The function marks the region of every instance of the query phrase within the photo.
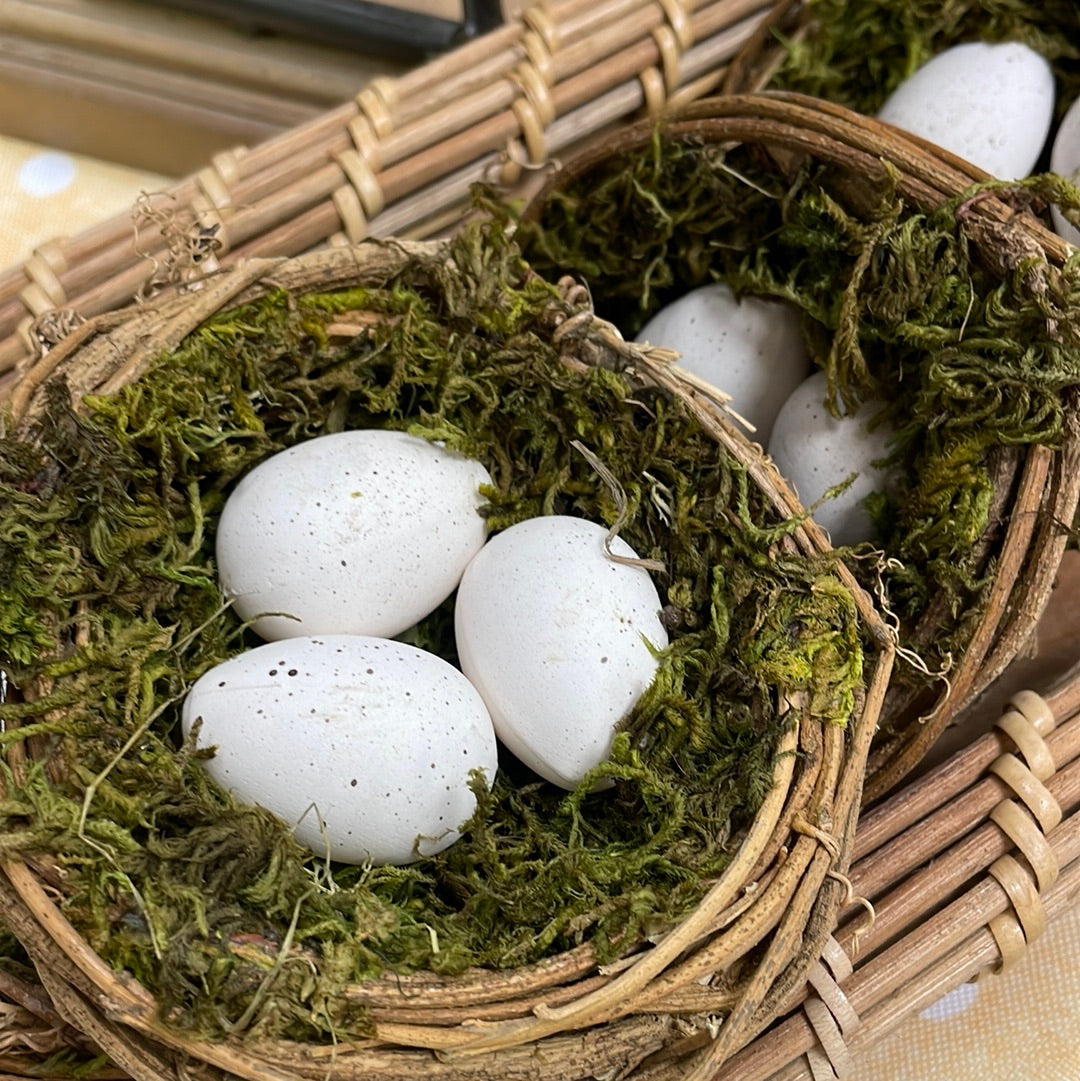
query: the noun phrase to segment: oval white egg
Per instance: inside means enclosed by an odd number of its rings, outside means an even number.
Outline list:
[[[879,118],[945,148],[998,178],[1009,180],[1028,176],[1036,164],[1048,134],[1053,115],[1055,92],[1053,73],[1046,59],[1022,43],[991,44],[974,42],[948,48],[922,66],[896,88],[877,114]]]
[[[1066,112],[1056,134],[1050,157],[1050,170],[1068,179],[1073,183],[1080,185],[1080,97]],[[1073,245],[1080,246],[1080,231],[1066,220],[1057,206],[1051,206],[1051,212],[1056,232],[1064,239]]]
[[[491,482],[485,467],[423,439],[397,431],[359,430],[318,437],[267,458],[241,480],[223,506],[215,548],[221,585],[239,615],[262,637],[271,640],[300,635],[344,633],[391,637],[406,630],[437,607],[456,587],[465,567],[487,538],[479,487]]]
[[[398,642],[362,636],[297,637],[256,647],[212,668],[193,685],[181,712],[185,737],[200,717],[199,747],[217,747],[204,766],[213,779],[243,803],[260,805],[295,827],[295,838],[318,855],[329,854],[338,861],[404,864],[447,848],[476,807],[468,772],[477,767],[491,784],[497,767],[496,742],[490,718],[478,693],[458,670],[437,656]]]
[[[767,450],[779,472],[789,481],[806,508],[852,474],[858,474],[850,486],[815,509],[812,518],[829,533],[834,546],[845,546],[874,540],[874,525],[863,503],[867,496],[888,486],[888,473],[872,465],[887,455],[893,429],[885,423],[869,428],[869,422],[880,409],[882,403],[864,402],[853,413],[835,418],[825,406],[829,388],[825,372],[817,372],[803,383],[785,403],[778,416]]]
[[[456,597],[455,628],[461,667],[485,700],[500,740],[531,769],[551,782],[570,790],[609,755],[615,727],[654,680],[658,662],[652,651],[667,646],[667,634],[660,620],[661,599],[647,570],[613,561],[605,554],[606,529],[594,523],[567,516],[548,516],[520,522],[492,538],[467,569]],[[621,557],[636,558],[630,546],[616,537],[611,550]]]
[[[748,296],[738,299],[727,284],[718,282],[696,288],[658,311],[640,331],[635,341],[668,348],[680,353],[679,365],[732,397],[731,408],[755,427],[754,438],[764,444],[768,439],[776,416],[785,399],[810,373],[810,361],[801,333],[797,310],[781,302]]]

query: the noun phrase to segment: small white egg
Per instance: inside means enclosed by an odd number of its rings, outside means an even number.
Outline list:
[[[608,758],[616,726],[654,679],[658,663],[653,652],[667,645],[667,634],[660,620],[661,601],[647,569],[612,561],[605,552],[606,529],[594,523],[564,515],[526,520],[493,537],[467,568],[456,598],[455,631],[462,670],[476,686],[487,705],[499,739],[540,777],[571,790],[589,770]],[[636,558],[631,547],[616,537],[610,548],[617,556]]]
[[[434,655],[396,641],[344,635],[294,638],[259,646],[210,669],[193,686],[182,708],[182,730],[188,736],[197,717],[202,723],[197,745],[217,749],[204,766],[213,779],[243,803],[260,805],[294,827],[297,840],[319,856],[327,853],[340,862],[405,864],[443,850],[459,837],[459,828],[476,809],[468,771],[481,768],[490,786],[497,768],[496,742],[489,715],[477,691],[456,668]]]
[[[834,546],[847,546],[874,539],[874,526],[863,502],[869,494],[887,489],[889,474],[871,463],[886,456],[893,429],[884,423],[869,429],[868,422],[881,409],[881,403],[862,402],[854,413],[835,418],[826,407],[828,388],[826,373],[817,372],[803,383],[784,404],[778,416],[767,450],[779,472],[789,481],[805,507],[810,507],[830,489],[854,473],[858,475],[846,490],[821,504],[813,513],[814,520],[829,533]]]
[[[1047,60],[1023,43],[990,44],[974,42],[948,48],[922,66],[896,88],[877,114],[879,118],[946,149],[998,178],[1009,180],[1027,177],[1036,164],[1048,134],[1053,114],[1055,94],[1054,76]]]
[[[1065,114],[1056,134],[1050,157],[1050,170],[1068,179],[1075,184],[1080,184],[1080,98],[1078,98]],[[1056,232],[1064,239],[1075,246],[1080,246],[1080,231],[1068,222],[1056,206],[1051,206],[1051,213]]]
[[[732,397],[731,408],[755,427],[754,438],[763,444],[767,441],[777,414],[784,400],[810,372],[810,360],[803,340],[796,310],[782,302],[749,296],[738,299],[726,283],[716,282],[694,289],[657,312],[641,330],[635,341],[668,348],[680,353],[679,365]]]
[[[421,438],[395,431],[356,430],[314,438],[265,459],[239,482],[223,508],[217,532],[216,553],[222,590],[259,636],[271,640],[301,635],[343,633],[393,637],[415,624],[451,595],[469,561],[487,539],[479,487],[491,482],[485,467]]]

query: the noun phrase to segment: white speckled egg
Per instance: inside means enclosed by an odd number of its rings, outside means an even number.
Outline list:
[[[862,501],[873,492],[885,490],[889,475],[871,464],[886,456],[893,429],[884,423],[870,429],[867,422],[880,410],[880,403],[864,402],[851,414],[835,418],[825,406],[828,390],[826,373],[818,372],[805,381],[790,397],[779,413],[767,451],[780,473],[791,483],[804,505],[808,507],[822,497],[829,488],[841,483],[853,473],[859,474],[850,486],[837,496],[826,501],[813,512],[814,520],[829,533],[834,546],[847,546],[874,539],[873,523]]]
[[[466,570],[456,598],[455,629],[461,667],[486,701],[498,738],[531,769],[551,782],[570,790],[609,755],[615,727],[654,679],[658,663],[650,648],[663,649],[668,637],[659,617],[662,602],[647,570],[613,561],[605,554],[606,529],[594,523],[562,515],[526,520],[493,537]],[[630,546],[616,537],[611,550],[621,557],[636,558]]]
[[[786,398],[810,373],[810,361],[800,332],[797,310],[781,302],[748,296],[738,299],[727,284],[717,282],[697,288],[659,310],[641,330],[635,341],[668,348],[680,353],[679,365],[732,397],[731,408],[754,426],[756,440],[767,443],[777,413]]]
[[[424,439],[396,431],[356,430],[314,438],[266,459],[241,480],[225,504],[218,527],[216,552],[222,590],[261,637],[272,640],[301,635],[344,633],[391,637],[405,630],[436,608],[456,587],[465,566],[486,540],[486,525],[478,510],[483,502],[478,488],[491,482],[485,467]]]
[[[213,779],[243,803],[261,805],[294,827],[297,840],[320,856],[327,852],[319,817],[325,828],[331,857],[342,862],[403,864],[445,849],[459,836],[458,829],[475,810],[475,798],[468,784],[470,769],[482,769],[490,785],[497,769],[496,742],[490,718],[478,693],[457,669],[435,655],[398,642],[366,636],[295,637],[244,652],[206,672],[192,687],[181,712],[185,736],[200,717],[199,747],[217,747],[204,766]]]
[[[1080,184],[1080,99],[1076,100],[1065,114],[1056,134],[1050,158],[1050,170],[1068,179],[1075,184]],[[1059,235],[1073,245],[1080,246],[1080,231],[1066,220],[1056,206],[1051,206],[1051,212],[1055,229]]]
[[[898,86],[879,111],[879,118],[945,148],[996,177],[1009,180],[1028,176],[1036,163],[1050,130],[1056,89],[1051,68],[1045,58],[1021,43],[988,44],[976,42],[950,47],[934,57]]]

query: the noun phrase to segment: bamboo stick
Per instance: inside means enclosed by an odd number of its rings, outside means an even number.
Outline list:
[[[396,160],[414,151],[415,138],[406,131],[412,121],[429,119],[433,103],[440,105],[450,102],[436,135],[446,135],[445,122],[456,123],[457,100],[505,76],[526,54],[520,43],[526,31],[524,24],[512,23],[397,78],[394,84],[398,101],[397,126],[381,149],[386,160]],[[348,146],[340,133],[356,115],[355,105],[349,102],[251,149],[237,163],[237,202],[252,201],[269,195],[276,187],[295,179],[299,172],[280,172],[284,168],[303,170],[308,155],[325,156]],[[754,17],[755,25],[766,5],[762,0],[723,0],[703,6],[694,15],[697,40],[711,36],[738,21]],[[550,7],[550,17],[560,42],[573,44],[600,29],[600,20],[611,17],[610,8],[584,11],[572,0]],[[130,221],[121,215],[59,245],[71,265],[130,235]],[[20,267],[13,267],[0,276],[0,302],[13,296],[27,283]],[[169,191],[178,205],[186,205],[196,190],[191,177]]]
[[[866,811],[860,820],[853,858],[859,863],[869,854],[916,823],[925,820],[939,805],[943,793],[962,791],[975,783],[999,755],[1013,749],[1011,740],[996,730],[979,737],[956,754],[924,775],[921,783],[906,786],[882,803]],[[1044,696],[1055,716],[1072,718],[1080,709],[1080,664],[1061,674]],[[1072,748],[1072,726],[1061,725],[1048,735],[1047,740],[1056,761],[1069,761],[1074,755]]]

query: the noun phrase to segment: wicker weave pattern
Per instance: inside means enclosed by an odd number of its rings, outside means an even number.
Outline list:
[[[432,236],[456,222],[476,181],[509,186],[608,126],[647,111],[651,116],[716,89],[729,59],[746,43],[769,5],[766,0],[608,0],[584,8],[573,0],[528,7],[519,20],[396,79],[376,78],[348,103],[259,146],[220,153],[198,173],[152,199],[153,215],[121,215],[74,238],[43,243],[26,263],[0,276],[0,385],[56,337],[38,321],[58,309],[73,309],[86,318],[124,305],[153,279],[177,280],[249,257],[293,255],[324,244],[354,243],[368,236]],[[186,247],[173,251],[161,233],[163,218],[177,220],[189,233]]]
[[[1043,697],[1028,690],[1013,696],[992,732],[978,739],[920,780],[862,818],[851,879],[854,894],[872,900],[875,916],[869,926],[865,908],[850,908],[825,955],[855,960],[849,971],[843,960],[829,962],[843,1002],[826,984],[813,980],[802,1006],[727,1063],[734,1081],[846,1081],[850,1076],[850,1051],[892,1029],[898,1021],[973,977],[1017,964],[1054,915],[1074,900],[1080,881],[1080,689],[1075,668]],[[913,803],[923,810],[909,825]],[[822,1015],[825,1003],[833,1021]]]

